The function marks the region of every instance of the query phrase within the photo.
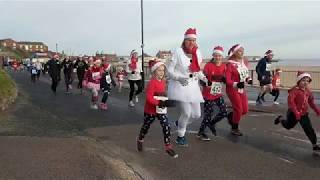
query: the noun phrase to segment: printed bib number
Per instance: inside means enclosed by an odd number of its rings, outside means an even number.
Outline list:
[[[31,70],[32,74],[37,74],[37,70],[35,69],[33,69]]]
[[[123,80],[123,75],[119,75],[118,77],[120,81]]]
[[[247,68],[248,67],[243,66],[239,66],[238,69],[238,70],[240,77],[240,81],[243,82],[249,77],[249,72]]]
[[[100,72],[93,72],[92,75],[93,80],[97,80],[100,79],[101,75],[100,76]]]
[[[277,79],[276,82],[276,87],[279,87],[280,85],[280,79]]]
[[[106,77],[106,81],[109,85],[111,83],[111,79],[110,75],[106,75],[105,79]]]
[[[212,82],[211,89],[210,93],[213,95],[220,94],[222,93],[222,84],[219,82]]]
[[[266,71],[271,71],[272,70],[272,66],[271,63],[267,63],[266,66]]]
[[[156,106],[156,113],[159,114],[167,114],[167,107],[161,107],[161,108],[158,106]],[[168,100],[168,97],[160,96],[155,96],[153,97],[157,100]]]

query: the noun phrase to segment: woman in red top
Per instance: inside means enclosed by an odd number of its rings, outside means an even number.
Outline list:
[[[98,93],[100,89],[100,80],[102,76],[103,70],[103,69],[101,66],[101,61],[102,60],[98,59],[94,61],[94,65],[91,67],[89,69],[86,73],[85,77],[84,86],[91,90],[92,93],[91,104],[92,102],[91,107],[93,109],[98,109],[98,104],[97,106],[98,98]]]
[[[219,46],[214,48],[212,56],[213,56],[212,60],[205,65],[203,72],[207,79],[208,79],[208,83],[204,85],[202,92],[205,101],[204,104],[204,115],[203,120],[199,129],[197,136],[200,139],[204,141],[209,141],[210,139],[205,132],[205,128],[208,127],[215,136],[216,134],[215,124],[221,120],[225,117],[227,117],[227,111],[222,92],[222,84],[225,83],[225,64],[222,64],[223,56],[223,48]],[[218,107],[219,112],[214,118],[213,115]]]
[[[172,101],[168,100],[165,96],[166,92],[166,83],[164,78],[165,72],[165,67],[164,63],[155,61],[151,65],[151,71],[153,74],[153,76],[149,82],[146,89],[146,100],[144,108],[144,122],[140,130],[139,135],[137,139],[137,147],[138,151],[143,151],[143,144],[145,136],[149,130],[150,126],[155,120],[156,118],[159,120],[163,130],[164,139],[165,147],[166,152],[171,156],[175,158],[179,156],[177,155],[173,149],[170,140],[170,126],[168,121],[167,112],[167,107],[172,105]]]
[[[249,76],[248,66],[248,62],[244,60],[243,55],[244,57],[244,49],[241,45],[237,44],[230,49],[228,53],[229,57],[228,62],[226,66],[226,92],[232,105],[233,112],[228,115],[229,122],[232,126],[231,133],[237,136],[243,136],[239,129],[239,124],[241,116],[245,115],[248,111],[248,101],[246,93],[244,89],[245,83],[252,84],[252,80]]]
[[[314,101],[314,97],[311,91],[308,87],[312,79],[310,74],[299,71],[297,75],[297,83],[294,87],[289,90],[288,101],[288,106],[289,108],[287,112],[287,118],[286,120],[279,116],[275,119],[274,123],[278,125],[281,121],[281,125],[288,130],[296,126],[295,125],[299,122],[303,129],[313,146],[313,151],[316,153],[320,153],[320,148],[317,144],[317,137],[312,126],[310,119],[308,115],[308,110],[309,106],[316,112],[317,116],[320,116],[320,112],[319,108],[315,105]]]

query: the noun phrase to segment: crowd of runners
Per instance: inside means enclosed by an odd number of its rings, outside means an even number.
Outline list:
[[[188,125],[200,118],[203,112],[203,118],[197,134],[198,138],[203,141],[211,141],[205,130],[209,129],[215,137],[217,133],[215,124],[226,118],[230,126],[230,133],[235,136],[242,136],[244,132],[240,131],[240,122],[248,112],[248,101],[246,87],[253,82],[248,69],[248,61],[245,57],[245,48],[238,43],[233,46],[225,53],[224,48],[218,45],[213,48],[211,60],[205,64],[204,68],[199,68],[203,60],[197,44],[197,34],[196,29],[188,28],[185,33],[182,43],[172,54],[172,58],[165,62],[154,59],[149,64],[152,76],[145,89],[144,119],[136,140],[138,151],[143,151],[143,144],[151,124],[158,118],[162,128],[165,151],[172,157],[178,157],[171,142],[171,128],[166,109],[176,105],[181,116],[173,122],[177,127],[177,136],[174,142],[179,146],[189,146],[185,135]],[[117,67],[116,72],[112,71],[111,63],[103,57],[81,57],[74,59],[65,58],[62,62],[57,54],[45,64],[33,63],[29,69],[33,83],[40,77],[40,71],[45,69],[52,79],[51,90],[55,95],[61,78],[61,71],[63,71],[66,93],[70,93],[75,73],[78,79],[77,88],[82,92],[87,88],[91,93],[90,108],[108,110],[107,101],[112,89],[117,87],[121,93],[125,77],[128,81],[129,87],[128,104],[132,109],[139,101],[139,97],[143,91],[142,78],[143,68],[137,52],[132,50],[125,68]],[[309,86],[312,80],[311,74],[298,71],[296,82],[289,91],[288,100],[288,108],[286,116],[279,116],[274,120],[274,124],[280,124],[287,129],[291,129],[299,122],[312,145],[313,152],[320,152],[320,148],[317,144],[317,137],[310,121],[308,113],[309,105],[319,117],[320,111],[314,102],[314,98]],[[272,59],[274,55],[272,50],[267,50],[264,57],[257,64],[256,71],[260,85],[260,90],[256,102],[258,106],[265,102],[264,96],[270,93],[274,98],[273,104],[278,105],[279,89],[281,87],[280,78],[281,69],[272,69]],[[227,96],[232,107],[231,112],[226,109],[225,96]],[[200,103],[205,103],[202,110]],[[99,93],[103,95],[99,101]]]

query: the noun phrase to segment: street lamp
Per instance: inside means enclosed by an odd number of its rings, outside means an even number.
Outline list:
[[[142,61],[142,70],[143,72],[141,73],[142,79],[142,86],[144,90],[145,85],[144,78],[145,80],[144,64],[144,37],[143,28],[144,30],[143,25],[143,0],[141,0],[141,40],[142,40],[141,44],[142,56],[141,55]]]

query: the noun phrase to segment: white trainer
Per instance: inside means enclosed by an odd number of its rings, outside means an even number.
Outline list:
[[[129,105],[130,107],[134,107],[135,105],[132,100],[131,102],[130,100]]]
[[[92,104],[94,105],[91,105],[91,109],[98,109],[98,106],[96,104]]]
[[[139,100],[138,96],[135,96],[135,102],[138,103],[139,101]]]
[[[279,105],[280,103],[276,101],[272,102],[276,105]]]

